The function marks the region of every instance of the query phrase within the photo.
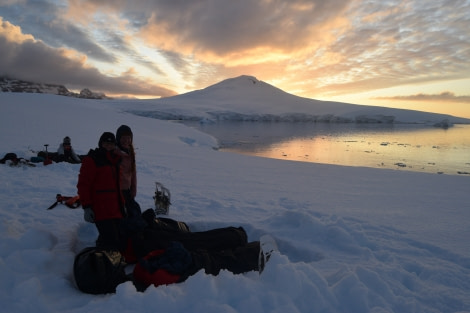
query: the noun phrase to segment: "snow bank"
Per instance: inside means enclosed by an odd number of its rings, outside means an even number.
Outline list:
[[[60,205],[50,211],[45,210],[55,199],[56,194],[75,195],[79,165],[64,163],[19,168],[0,165],[0,312],[200,312],[470,312],[470,253],[468,249],[470,204],[468,177],[335,166],[257,158],[215,151],[216,139],[182,125],[126,113],[142,103],[81,100],[57,96],[9,94],[0,94],[0,139],[3,151],[25,156],[49,143],[54,150],[66,135],[71,136],[73,147],[82,154],[95,147],[102,131],[114,131],[123,123],[133,128],[137,151],[138,201],[143,208],[152,207],[154,182],[159,180],[171,190],[173,203],[169,217],[185,221],[195,231],[227,226],[244,226],[251,241],[266,233],[273,234],[281,252],[274,254],[261,276],[254,272],[236,275],[224,271],[216,277],[199,272],[184,283],[148,289],[145,293],[137,293],[131,283],[120,284],[116,294],[97,296],[83,294],[76,289],[72,275],[73,257],[80,249],[93,244],[97,234],[94,225],[84,222],[81,209],[72,210]]]

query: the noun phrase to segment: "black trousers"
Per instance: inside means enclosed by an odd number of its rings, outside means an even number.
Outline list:
[[[247,242],[247,235],[245,231],[242,227],[225,227],[199,232],[186,232],[175,230],[147,229],[147,232],[141,237],[133,241],[134,251],[138,258],[146,255],[151,251],[158,249],[166,249],[173,240],[179,242],[190,252],[192,259],[192,264],[182,275],[181,282],[202,269],[208,274],[218,275],[220,270],[224,269],[236,274],[252,271],[258,271],[258,261],[260,250],[260,246],[259,241],[251,242]]]
[[[166,249],[172,241],[180,242],[188,251],[193,252],[198,250],[213,251],[217,251],[228,250],[247,245],[247,235],[244,229],[240,227],[226,227],[200,232],[189,232],[177,230],[168,230],[151,228],[147,228],[132,237],[132,242],[135,255],[139,258],[146,255],[153,250]]]
[[[224,269],[236,274],[259,270],[258,261],[260,250],[260,246],[259,241],[254,241],[241,246],[231,249],[216,251],[199,250],[191,253],[193,264],[187,275],[189,276],[204,268],[206,274],[217,275],[219,274],[220,270]]]
[[[95,225],[97,228],[99,234],[98,238],[96,242],[96,246],[101,249],[117,251],[122,251],[125,249],[127,241],[127,235],[122,226],[122,219],[107,219],[109,220],[96,221]]]
[[[236,274],[258,270],[258,259],[260,251],[260,245],[258,241],[248,243],[246,231],[241,227],[225,227],[199,232],[195,232],[147,227],[138,232],[128,232],[124,226],[125,220],[113,219],[96,222],[99,233],[97,247],[113,250],[124,251],[129,237],[132,241],[135,255],[138,259],[144,257],[151,251],[168,248],[171,242],[178,241],[191,253],[192,265],[182,276],[183,281],[203,268],[207,274],[218,275],[220,270],[224,269]]]
[[[132,198],[130,190],[123,190],[121,191],[124,197],[127,216],[132,218],[135,217],[140,216],[142,212],[141,211],[140,205],[136,202],[134,198]]]

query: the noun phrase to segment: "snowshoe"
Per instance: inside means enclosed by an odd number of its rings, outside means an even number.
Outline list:
[[[259,267],[259,274],[261,274],[270,258],[272,253],[275,251],[279,251],[275,240],[272,236],[268,235],[263,235],[260,239],[260,250],[258,263]]]
[[[155,182],[156,186],[155,193],[154,197],[153,197],[155,205],[155,214],[158,215],[168,215],[169,213],[169,208],[171,204],[171,195],[169,190],[162,184],[158,182]]]

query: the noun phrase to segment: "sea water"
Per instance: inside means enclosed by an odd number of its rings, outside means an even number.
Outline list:
[[[220,150],[249,155],[286,160],[352,166],[381,168],[455,175],[470,175],[470,125],[455,125],[446,129],[420,124],[363,124],[349,123],[345,124],[331,123],[298,123],[238,122],[231,122],[226,121],[210,124],[188,123],[192,126],[217,138],[220,146]]]

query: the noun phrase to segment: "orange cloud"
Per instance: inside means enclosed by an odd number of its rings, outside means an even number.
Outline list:
[[[153,11],[145,26],[137,33],[143,41],[159,49],[175,51],[183,55],[189,55],[201,62],[224,64],[231,66],[235,66],[243,64],[256,64],[275,61],[292,60],[313,52],[320,47],[329,46],[349,25],[348,20],[341,16],[343,6],[338,6],[338,10],[325,11],[324,5],[319,3],[315,4],[299,2],[284,3],[282,9],[270,1],[262,1],[249,8],[245,6],[230,3],[234,11],[230,12],[230,7],[210,15],[206,11],[211,12],[212,8],[195,8],[192,13],[188,8],[185,13],[177,12],[167,9],[165,16],[158,11]]]
[[[23,34],[20,27],[13,25],[7,21],[3,21],[3,19],[0,15],[0,35],[5,37],[8,41],[17,43],[21,43],[28,40],[34,40],[34,36],[27,34]]]
[[[0,63],[1,74],[9,77],[44,83],[56,83],[65,85],[69,88],[76,89],[90,88],[94,91],[103,92],[109,95],[124,93],[128,94],[158,96],[167,96],[176,95],[174,91],[151,82],[145,78],[141,78],[132,70],[117,76],[107,76],[103,74],[96,68],[88,64],[87,56],[74,50],[62,48],[52,48],[30,35],[24,35],[20,28],[2,20],[0,24]]]
[[[399,96],[387,97],[376,97],[372,99],[388,100],[411,101],[434,101],[432,102],[439,101],[453,102],[462,103],[470,103],[470,95],[466,96],[457,96],[452,92],[446,91],[439,94],[422,94],[422,93],[414,95]]]

